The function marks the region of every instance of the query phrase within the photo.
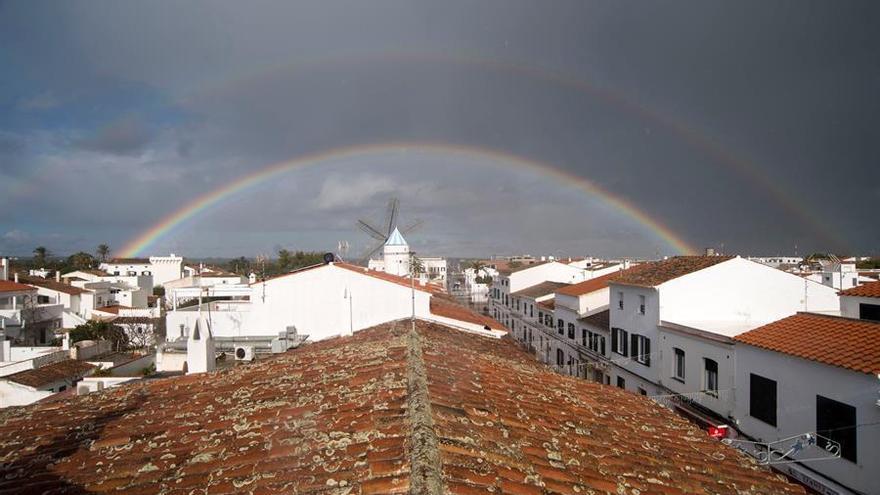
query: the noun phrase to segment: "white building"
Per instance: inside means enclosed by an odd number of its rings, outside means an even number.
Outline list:
[[[305,268],[245,287],[237,286],[230,287],[218,286],[199,288],[203,298],[211,298],[210,302],[179,308],[166,314],[167,341],[179,341],[188,338],[200,314],[205,317],[219,349],[229,342],[266,341],[295,332],[300,337],[307,336],[309,341],[317,341],[340,335],[345,335],[386,322],[407,318],[414,314],[418,318],[496,337],[507,334],[497,322],[454,304],[433,286],[420,284],[402,277],[344,263],[334,262]]]
[[[97,367],[86,362],[70,359],[65,359],[47,365],[14,373],[0,378],[0,408],[12,406],[26,405],[46,398],[57,393],[71,389],[86,376],[90,375]]]
[[[61,279],[66,283],[93,293],[93,300],[89,300],[87,306],[89,310],[106,306],[119,305],[136,308],[146,308],[149,304],[149,297],[152,291],[152,275],[140,273],[136,274],[129,272],[119,275],[112,274],[99,270],[79,270],[62,275]]]
[[[144,277],[149,276],[149,287],[141,286],[151,292],[154,285],[161,286],[170,281],[180,279],[183,275],[183,258],[172,253],[168,256],[152,256],[148,258],[116,258],[100,264],[99,268],[112,275],[133,277],[138,276]]]
[[[796,267],[800,265],[804,262],[804,258],[796,256],[770,256],[766,257],[748,257],[749,260],[764,264],[775,268]]]
[[[836,313],[840,304],[835,290],[762,264],[737,257],[708,256],[682,256],[636,266],[610,282],[611,358],[614,362],[612,384],[647,395],[674,395],[676,400],[670,404],[698,422],[719,424],[731,416],[735,397],[735,358],[732,338],[741,333],[800,311],[824,311]],[[711,418],[712,414],[719,416],[721,421]]]
[[[850,318],[854,318],[866,320],[880,321],[880,281],[875,282],[871,282],[852,288],[840,292],[840,303],[841,315]]]
[[[511,298],[511,294],[544,282],[555,282],[569,284],[581,282],[589,278],[589,273],[583,268],[555,261],[551,261],[524,265],[498,265],[498,275],[493,282],[490,292],[490,311],[492,316],[508,328],[512,328],[513,320],[511,315],[516,301]]]
[[[838,260],[820,260],[819,263],[821,270],[804,275],[809,279],[840,290],[844,290],[852,288],[864,283],[870,282],[876,280],[859,274],[855,262],[845,262]]]
[[[54,331],[62,327],[63,304],[41,299],[36,288],[17,282],[18,277],[16,273],[13,280],[0,280],[0,340],[9,339],[24,345],[47,344],[55,338]]]
[[[818,442],[792,454],[793,461],[815,458],[820,460],[778,464],[773,467],[815,489],[818,493],[855,494],[879,493],[880,487],[880,323],[834,316],[800,313],[736,336],[736,406],[734,412],[737,427],[746,437],[734,443],[742,448],[755,450],[749,441],[770,444],[775,451],[786,451],[796,442],[790,439],[807,433],[819,435]],[[824,449],[830,441],[839,444],[840,458],[834,458]]]
[[[412,253],[408,244],[396,227],[383,246],[382,259],[377,260],[371,259],[367,262],[369,269],[404,277],[410,276]],[[418,256],[418,261],[421,266],[421,271],[418,275],[418,279],[423,283],[434,283],[445,286],[447,278],[447,259],[439,257],[428,257]]]

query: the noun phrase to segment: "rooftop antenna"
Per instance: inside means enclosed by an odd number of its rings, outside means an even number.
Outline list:
[[[350,249],[350,245],[348,241],[342,240],[337,242],[337,255],[340,260],[344,261],[349,250]]]
[[[372,238],[375,242],[361,258],[360,264],[366,265],[371,257],[382,248],[391,236],[394,230],[397,226],[400,206],[400,202],[398,198],[392,196],[387,203],[385,217],[381,222],[375,222],[363,219],[358,219],[356,224],[358,228]],[[404,235],[411,233],[419,228],[424,224],[422,220],[417,219],[403,228],[399,228],[400,233]]]

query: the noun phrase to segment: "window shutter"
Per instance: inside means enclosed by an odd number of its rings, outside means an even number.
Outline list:
[[[619,335],[618,337],[619,330],[616,328],[612,328],[611,336],[612,340],[612,350],[615,351],[618,349],[618,341]]]
[[[639,352],[638,343],[638,336],[635,334],[630,334],[630,347],[632,355],[631,358],[638,359]]]
[[[629,356],[629,350],[627,336],[627,332],[621,330],[621,334],[623,353],[624,356]]]
[[[644,363],[648,366],[650,366],[650,357],[651,352],[650,345],[650,339],[646,338],[644,338],[645,345],[644,346],[644,352],[645,356],[644,359]]]

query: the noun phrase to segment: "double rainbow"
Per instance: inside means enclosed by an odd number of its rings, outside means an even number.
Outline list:
[[[427,142],[393,142],[337,148],[296,158],[271,165],[241,177],[221,187],[200,196],[163,218],[147,230],[129,241],[118,253],[123,257],[133,257],[144,254],[159,240],[195,216],[218,205],[225,199],[293,170],[319,165],[331,161],[352,157],[361,157],[372,154],[413,151],[496,161],[509,166],[538,173],[568,186],[576,188],[614,208],[643,226],[671,247],[676,252],[685,254],[696,252],[695,248],[668,227],[624,198],[608,191],[588,180],[551,164],[537,161],[497,150],[487,148]]]

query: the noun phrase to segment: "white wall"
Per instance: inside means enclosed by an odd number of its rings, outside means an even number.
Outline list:
[[[690,399],[711,410],[722,417],[733,416],[736,358],[733,343],[729,339],[717,340],[691,335],[685,332],[660,327],[657,349],[661,354],[654,359],[658,362],[659,383],[675,393],[687,394]],[[706,358],[713,360],[718,364],[718,386],[719,392],[717,397],[701,392],[705,390],[704,371]],[[685,379],[683,383],[674,378],[675,355],[673,348],[685,350]]]
[[[876,403],[880,395],[880,381],[877,376],[856,372],[750,346],[737,343],[737,398],[735,412],[741,431],[750,436],[766,441],[773,441],[806,432],[813,432],[816,428],[816,396],[820,395],[855,407],[857,424],[880,422],[880,407]],[[844,459],[810,462],[808,466],[840,483],[865,493],[878,493],[880,474],[880,426],[859,428],[857,442],[857,464]],[[750,372],[777,381],[777,427],[773,427],[749,415]]]
[[[3,379],[0,379],[0,408],[15,406],[28,405],[47,397],[52,396],[54,392],[37,390]]]
[[[860,304],[876,305],[880,305],[880,298],[879,298],[844,296],[840,296],[840,306],[841,316],[858,319],[860,316]]]
[[[775,321],[800,311],[835,312],[839,310],[839,299],[834,289],[759,263],[740,258],[735,258],[704,269],[669,281],[661,285],[660,320],[677,322],[696,321],[732,321],[753,322],[757,324]]]
[[[409,317],[412,312],[411,291],[408,287],[332,265],[327,265],[284,276],[253,285],[250,304],[238,311],[219,311],[211,314],[211,325],[215,336],[257,336],[276,335],[290,326],[295,326],[299,334],[308,334],[310,342],[348,333],[351,327],[356,331],[394,320]],[[167,312],[167,331],[169,340],[178,336],[180,323],[191,329],[198,313],[189,309]],[[430,294],[416,289],[416,316],[431,320],[429,306]],[[346,293],[351,295],[350,299],[345,297]]]

